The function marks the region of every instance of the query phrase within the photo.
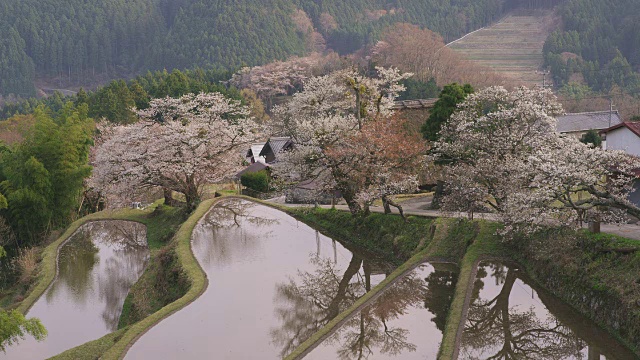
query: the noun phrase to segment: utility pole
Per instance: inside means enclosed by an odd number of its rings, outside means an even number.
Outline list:
[[[612,121],[613,107],[613,99],[611,95],[609,98],[610,109],[609,114],[609,127],[613,126],[612,125]]]
[[[545,70],[546,71],[537,71],[536,74],[544,76],[543,77],[543,83],[542,87],[543,89],[547,88],[546,80],[546,76],[550,73],[549,72]],[[549,87],[551,86],[550,84]]]

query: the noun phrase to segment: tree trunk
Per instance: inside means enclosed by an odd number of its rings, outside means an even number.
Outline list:
[[[386,195],[385,194],[382,198],[383,204],[385,208],[385,214],[391,213],[390,205],[391,206],[393,206],[397,208],[401,216],[405,221],[406,219],[402,206],[395,202],[393,199]],[[387,209],[388,207],[388,211],[387,213]]]
[[[383,197],[382,200],[384,210],[384,214],[390,214],[392,213],[391,208],[388,202],[386,200],[385,202],[385,197]]]
[[[184,192],[186,200],[186,204],[189,211],[193,211],[197,206],[200,200],[197,184],[196,186],[193,176],[189,176],[187,179],[187,185]]]
[[[362,212],[362,208],[360,204],[355,200],[355,194],[351,189],[341,190],[343,197],[347,203],[350,211],[352,215],[356,215]]]
[[[164,204],[168,206],[175,206],[175,202],[172,195],[172,190],[167,188],[163,188],[164,200]]]
[[[440,204],[444,195],[445,189],[444,190],[445,185],[445,181],[438,180],[437,183],[432,201],[431,206],[432,209],[438,209],[440,208]]]

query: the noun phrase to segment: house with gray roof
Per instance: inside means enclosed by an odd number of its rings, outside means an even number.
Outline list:
[[[273,137],[268,140],[259,154],[260,157],[264,157],[268,165],[277,161],[279,154],[292,148],[293,148],[294,144],[290,137]]]
[[[557,118],[557,132],[577,137],[579,138],[590,130],[602,131],[623,122],[618,112],[619,111],[600,111],[597,112],[570,113]]]
[[[638,122],[623,122],[600,132],[606,135],[605,149],[610,150],[622,150],[633,156],[640,157],[640,121]]]
[[[266,159],[262,156],[259,155],[266,143],[262,142],[264,143],[258,143],[252,144],[246,155],[247,160],[250,164],[259,163],[266,163]]]
[[[630,155],[640,157],[640,121],[634,122],[622,122],[600,132],[606,136],[606,141],[603,143],[606,150],[619,150],[624,151]],[[640,168],[635,171],[637,178],[633,185],[635,190],[629,195],[629,200],[637,206],[640,206]]]

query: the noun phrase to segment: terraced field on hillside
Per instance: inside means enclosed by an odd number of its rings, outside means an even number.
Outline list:
[[[542,85],[542,75],[535,73],[541,70],[543,63],[543,56],[542,49],[545,41],[549,34],[559,26],[559,21],[552,10],[535,10],[527,11],[523,10],[510,14],[492,26],[479,30],[449,44],[449,47],[467,56],[468,59],[480,65],[490,67],[500,74],[512,79],[517,83],[521,83],[528,86]]]

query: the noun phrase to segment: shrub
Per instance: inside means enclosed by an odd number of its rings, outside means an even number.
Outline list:
[[[20,275],[19,281],[25,284],[29,283],[35,274],[37,269],[38,257],[38,248],[30,248],[25,250],[20,251],[20,254],[13,261],[14,266],[18,271]]]
[[[269,186],[270,178],[269,173],[265,170],[251,173],[246,173],[241,176],[241,184],[246,187],[252,190],[265,193],[269,191]]]

